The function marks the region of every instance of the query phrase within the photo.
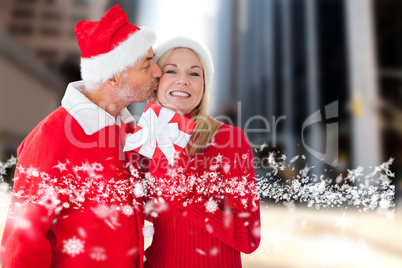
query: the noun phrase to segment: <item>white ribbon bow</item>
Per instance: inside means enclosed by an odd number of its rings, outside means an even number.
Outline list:
[[[138,152],[143,155],[149,158],[153,157],[156,149],[159,148],[163,153],[171,164],[174,162],[174,157],[175,149],[174,144],[184,149],[192,136],[180,130],[177,123],[169,123],[175,114],[175,112],[166,108],[162,107],[158,117],[152,108],[150,108],[145,112],[142,115],[137,126],[141,127],[140,131],[136,131],[132,134],[127,135],[124,151],[130,151],[141,147]]]

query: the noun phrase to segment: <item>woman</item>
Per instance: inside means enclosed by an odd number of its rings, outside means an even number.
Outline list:
[[[149,172],[145,187],[148,191],[148,199],[145,209],[146,217],[153,222],[155,232],[151,246],[146,251],[145,267],[241,267],[240,252],[251,253],[258,247],[260,240],[260,213],[254,173],[252,152],[248,140],[241,129],[218,122],[207,114],[209,89],[213,74],[213,66],[208,50],[193,40],[185,38],[176,38],[159,46],[155,51],[155,58],[164,73],[160,80],[157,96],[160,104],[193,119],[197,124],[186,150],[179,155],[174,164],[168,165],[166,158],[151,161]]]

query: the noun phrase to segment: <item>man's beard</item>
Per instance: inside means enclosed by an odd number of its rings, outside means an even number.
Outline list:
[[[125,77],[120,88],[117,93],[120,97],[128,100],[128,99],[132,102],[147,102],[148,100],[153,101],[155,100],[156,96],[155,92],[151,89],[159,82],[155,81],[151,83],[147,86],[135,86],[130,80]]]

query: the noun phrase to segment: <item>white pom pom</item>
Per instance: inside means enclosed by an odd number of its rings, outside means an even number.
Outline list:
[[[144,226],[143,229],[143,236],[146,238],[151,238],[154,234],[154,227],[151,225],[147,225],[149,226]]]

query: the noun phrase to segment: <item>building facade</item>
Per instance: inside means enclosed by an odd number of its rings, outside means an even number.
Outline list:
[[[103,14],[108,7],[109,1],[105,0],[99,0],[95,1],[87,0],[74,0],[70,1],[52,0],[3,0],[1,6],[0,25],[7,34],[27,48],[31,53],[51,67],[58,67],[62,65],[66,62],[72,61],[77,65],[79,64],[80,52],[74,32],[74,28],[77,23],[82,20],[98,20]]]

